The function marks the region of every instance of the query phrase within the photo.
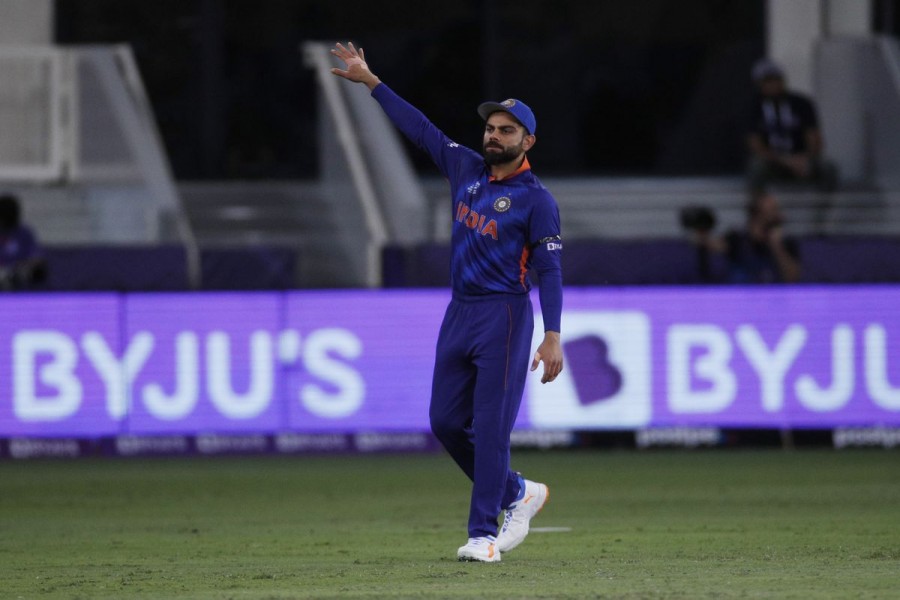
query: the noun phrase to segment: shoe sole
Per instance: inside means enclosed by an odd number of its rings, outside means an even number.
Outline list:
[[[463,562],[500,562],[501,558],[501,554],[499,550],[495,547],[494,553],[491,557],[487,558],[482,558],[470,555],[462,555],[458,554],[458,561]]]
[[[493,559],[482,559],[473,557],[461,556],[457,557],[459,562],[479,562],[486,563],[499,562],[501,561],[500,557],[500,553],[498,550],[497,554],[497,558]]]

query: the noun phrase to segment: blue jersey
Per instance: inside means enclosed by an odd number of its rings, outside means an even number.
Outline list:
[[[395,125],[415,144],[428,153],[441,172],[450,181],[452,204],[451,208],[452,226],[451,286],[455,297],[466,298],[497,294],[527,294],[532,287],[527,272],[534,266],[540,281],[540,296],[545,330],[559,331],[562,300],[560,256],[562,248],[558,207],[553,197],[532,172],[527,159],[517,171],[503,180],[494,180],[481,154],[452,141],[419,111],[382,83],[371,92]]]

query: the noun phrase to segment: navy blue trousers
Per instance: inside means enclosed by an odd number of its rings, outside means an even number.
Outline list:
[[[471,299],[453,299],[447,308],[437,343],[430,409],[430,427],[449,454],[473,483],[468,526],[469,537],[496,535],[498,515],[514,501],[519,490],[518,475],[510,469],[510,436],[520,406],[528,369],[534,324],[532,304],[528,295],[497,295]]]

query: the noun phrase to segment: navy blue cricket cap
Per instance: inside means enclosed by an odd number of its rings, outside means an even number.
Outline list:
[[[479,105],[477,110],[479,115],[486,121],[492,113],[499,111],[506,112],[510,114],[526,129],[528,133],[534,135],[536,128],[536,120],[532,111],[526,104],[516,99],[508,99],[501,102],[485,102]]]

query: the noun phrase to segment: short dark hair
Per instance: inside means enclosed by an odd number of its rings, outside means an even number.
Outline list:
[[[15,195],[9,193],[0,195],[0,227],[10,229],[17,227],[20,223],[21,213],[20,205],[18,199]]]

